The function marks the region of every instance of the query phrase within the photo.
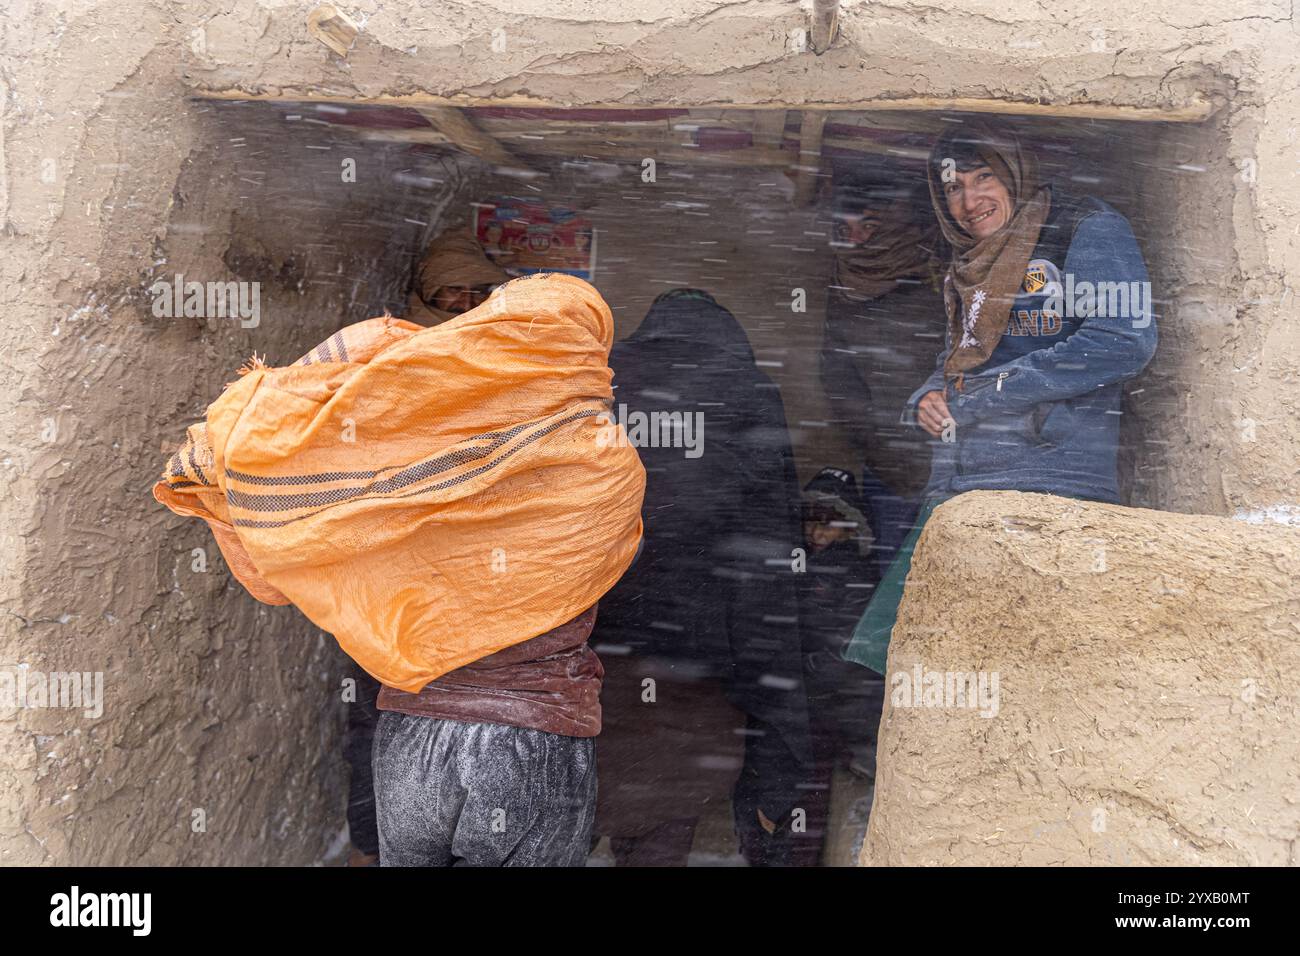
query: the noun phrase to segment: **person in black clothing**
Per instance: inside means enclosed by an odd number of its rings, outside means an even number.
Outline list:
[[[843,758],[855,772],[869,777],[874,774],[874,744],[884,698],[883,682],[864,680],[859,667],[842,659],[843,652],[871,597],[879,573],[871,553],[874,537],[870,520],[862,506],[855,479],[847,470],[827,467],[804,488],[802,518],[807,567],[798,577],[805,683],[807,690],[814,759],[810,775],[801,785],[809,840],[796,842],[791,862],[814,866],[819,862],[828,819],[830,786],[833,771]]]
[[[659,297],[638,329],[611,351],[617,417],[636,446],[647,472],[643,551],[621,581],[602,599],[592,641],[607,670],[602,698],[603,730],[597,741],[598,790],[596,832],[609,837],[619,864],[685,865],[696,822],[711,804],[732,797],[741,851],[752,864],[771,862],[769,850],[788,830],[810,750],[792,550],[799,545],[797,481],[781,398],[772,381],[758,368],[745,332],[734,316],[703,291],[678,288]],[[645,417],[676,413],[678,438],[688,425],[704,443],[636,440]]]
[[[818,675],[808,688],[813,720],[846,744],[861,742],[864,724],[857,697],[862,672],[841,658],[853,631],[871,597],[879,574],[872,559],[874,536],[869,518],[862,508],[854,476],[844,469],[825,467],[804,489],[802,518],[808,570],[798,576],[805,673]]]
[[[349,699],[343,739],[343,752],[349,773],[347,820],[352,848],[348,860],[348,866],[369,866],[378,864],[379,842],[375,804],[374,783],[371,763],[373,742],[378,716],[376,703],[381,684],[349,659],[349,677],[354,680],[354,699]]]
[[[829,425],[843,430],[859,454],[866,471],[861,490],[864,506],[875,519],[876,557],[887,566],[912,525],[930,469],[931,449],[928,435],[901,423],[904,406],[917,384],[933,371],[934,355],[942,345],[943,301],[937,262],[943,245],[923,188],[903,172],[881,173],[840,183],[833,201],[835,272],[828,296],[824,342],[820,357],[820,377],[830,410]]]
[[[884,170],[839,183],[834,202],[835,275],[829,292],[820,373],[830,412],[829,424],[842,429],[861,456],[860,484],[843,491],[871,527],[869,567],[861,573],[872,584],[825,601],[816,593],[804,595],[805,613],[813,616],[808,633],[834,635],[838,653],[846,645],[862,612],[913,526],[930,469],[933,448],[929,436],[902,422],[904,407],[919,381],[930,373],[943,338],[940,264],[945,248],[920,177]],[[819,780],[827,778],[842,747],[849,746],[852,770],[868,778],[874,774],[874,749],[885,686],[877,677],[846,679],[854,689],[842,706],[857,709],[857,725],[849,726],[826,711],[845,663],[829,664],[826,643],[808,655],[813,712],[819,715]],[[810,541],[810,565],[835,563],[842,544],[816,559]],[[816,573],[809,573],[808,586],[820,587]]]

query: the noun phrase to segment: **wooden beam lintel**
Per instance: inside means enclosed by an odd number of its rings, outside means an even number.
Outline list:
[[[1014,100],[918,97],[834,102],[730,103],[653,104],[601,103],[567,104],[527,97],[486,98],[472,97],[441,97],[419,94],[361,96],[290,89],[256,92],[228,89],[224,90],[195,90],[190,96],[202,100],[301,103],[326,103],[418,107],[439,106],[474,107],[513,107],[567,109],[645,110],[671,108],[747,110],[864,111],[966,112],[1084,119],[1160,122],[1202,122],[1213,114],[1215,107],[1206,97],[1197,97],[1189,104],[1180,106],[1150,107],[1090,102],[1057,104]]]

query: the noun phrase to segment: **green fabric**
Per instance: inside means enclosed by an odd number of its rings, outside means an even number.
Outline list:
[[[899,549],[897,556],[884,575],[864,613],[844,654],[845,659],[863,665],[880,674],[885,675],[888,647],[910,569],[913,550],[926,522],[933,511],[945,499],[930,499],[923,505],[911,530]]]

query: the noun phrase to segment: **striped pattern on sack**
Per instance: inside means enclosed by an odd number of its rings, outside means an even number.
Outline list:
[[[371,674],[389,687],[414,692],[444,673],[560,626],[593,606],[630,565],[640,540],[645,474],[634,447],[611,438],[612,373],[607,362],[613,339],[613,314],[594,287],[571,275],[542,274],[507,282],[475,309],[429,328],[386,315],[336,331],[290,365],[271,367],[256,355],[191,428],[153,487],[154,498],[174,512],[207,522],[232,573],[258,601],[296,606]]]

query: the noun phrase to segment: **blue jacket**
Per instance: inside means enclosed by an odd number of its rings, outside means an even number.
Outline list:
[[[916,407],[924,393],[942,389],[955,425],[950,441],[933,440],[933,460],[925,497],[945,497],[975,489],[1039,492],[1118,503],[1117,459],[1122,383],[1138,374],[1152,358],[1158,339],[1146,266],[1128,221],[1110,206],[1096,199],[1074,199],[1054,190],[1051,211],[1035,249],[1007,329],[987,362],[965,374],[962,391],[944,382],[943,367],[951,341],[939,356],[935,373],[908,399],[902,421],[917,426]],[[1096,291],[1090,316],[1087,290]]]

